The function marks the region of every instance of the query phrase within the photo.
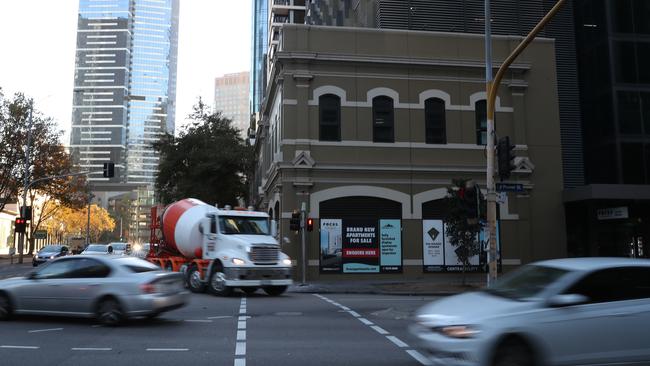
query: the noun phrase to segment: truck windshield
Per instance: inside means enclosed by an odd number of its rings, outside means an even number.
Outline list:
[[[268,220],[263,217],[226,216],[220,216],[219,220],[221,232],[224,234],[237,234],[260,235],[269,235],[269,227]]]

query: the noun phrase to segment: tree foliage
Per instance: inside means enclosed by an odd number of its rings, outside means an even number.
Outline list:
[[[465,195],[468,189],[475,189],[474,186],[468,187],[468,180],[462,179],[455,179],[448,191],[446,198],[447,215],[445,219],[446,229],[446,233],[450,243],[454,247],[459,263],[463,265],[463,283],[465,279],[464,275],[468,266],[470,265],[470,258],[480,254],[481,250],[478,235],[481,229],[481,225],[480,221],[485,217],[486,208],[485,201],[481,195],[479,189],[475,190],[479,193],[479,215],[478,219],[468,219],[468,201]]]
[[[44,225],[51,236],[63,238],[71,236],[85,236],[87,227],[87,207],[75,208],[70,208],[59,204],[58,210],[44,221]],[[91,242],[97,242],[104,232],[114,231],[115,226],[115,222],[109,214],[107,210],[97,205],[93,204],[90,211],[90,236]]]
[[[254,165],[254,157],[251,147],[245,145],[244,141],[239,135],[239,130],[232,125],[232,121],[222,116],[220,112],[212,112],[200,100],[189,117],[192,122],[176,137],[170,134],[164,135],[161,140],[153,145],[160,156],[159,171],[156,180],[156,189],[158,197],[163,203],[168,203],[181,199],[191,197],[210,203],[237,205],[237,198],[247,196],[247,180]]]

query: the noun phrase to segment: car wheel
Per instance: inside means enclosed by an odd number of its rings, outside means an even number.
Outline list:
[[[242,287],[240,288],[245,294],[250,295],[256,292],[257,291],[257,287]]]
[[[535,361],[532,349],[522,340],[514,339],[509,339],[502,343],[497,349],[492,366],[535,366]]]
[[[98,305],[97,310],[97,319],[101,324],[105,325],[114,326],[119,324],[123,320],[124,316],[121,308],[119,303],[116,299],[112,298],[107,298],[102,300]]]
[[[12,314],[12,306],[10,300],[6,294],[0,294],[0,321],[9,320]]]
[[[202,281],[200,272],[194,263],[187,272],[186,277],[186,281],[187,285],[191,292],[198,293],[203,293],[205,290],[205,285]]]
[[[231,287],[226,286],[225,281],[226,281],[226,277],[221,266],[217,266],[213,271],[210,277],[208,284],[208,289],[210,293],[216,296],[222,296],[226,297],[231,295],[232,291]]]
[[[270,296],[278,296],[282,294],[287,290],[287,286],[266,286],[268,287],[263,287],[263,290]]]

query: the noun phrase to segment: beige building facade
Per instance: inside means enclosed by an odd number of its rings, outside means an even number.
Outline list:
[[[224,116],[232,120],[234,126],[238,128],[242,137],[245,137],[250,123],[249,88],[250,84],[249,79],[250,75],[249,72],[242,72],[238,73],[228,74],[215,79],[215,109],[222,112]]]
[[[485,88],[483,39],[481,35],[298,25],[284,25],[269,71],[270,78],[255,141],[258,163],[252,189],[253,202],[280,223],[279,235],[286,250],[301,268],[301,237],[288,228],[292,212],[305,206],[307,215],[314,220],[314,228],[307,236],[308,279],[350,279],[371,273],[379,278],[412,277],[459,270],[458,261],[445,236],[443,199],[454,178],[473,179],[485,190]],[[500,260],[504,271],[535,260],[566,256],[562,186],[561,148],[553,39],[537,39],[511,67],[500,88],[496,104],[497,137],[508,136],[516,146],[515,169],[508,183],[517,191],[500,193],[498,213]],[[494,37],[495,66],[518,44],[519,37]],[[472,259],[473,269],[480,272],[486,259],[480,255]]]

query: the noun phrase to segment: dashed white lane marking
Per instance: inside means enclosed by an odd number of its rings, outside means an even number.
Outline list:
[[[227,316],[217,316],[207,317],[207,319],[221,319],[230,318],[234,317],[229,315]]]
[[[38,349],[41,347],[35,346],[28,346],[10,345],[0,345],[0,348],[13,349]]]
[[[237,341],[245,341],[246,339],[246,331],[238,330],[237,333]]]
[[[380,327],[376,325],[374,325],[370,327],[376,331],[380,334],[384,335],[389,334],[389,332]]]
[[[363,323],[371,328],[381,335],[385,335],[387,339],[400,348],[410,348],[409,345],[404,342],[398,338],[394,336],[390,335],[390,332],[376,325],[372,322],[365,318],[361,317],[361,315],[347,307],[335,302],[328,298],[319,294],[313,294],[317,297],[333,305],[334,305],[353,316]],[[430,365],[431,363],[427,358],[417,351],[412,349],[406,349],[407,354],[423,365]]]
[[[45,329],[29,330],[28,333],[36,333],[43,332],[56,331],[60,331],[64,329],[65,328],[52,328],[48,329]]]
[[[188,320],[184,320],[185,322],[202,323],[211,323],[214,321],[210,320],[194,319],[190,319]]]
[[[362,322],[364,324],[369,326],[374,325],[374,323],[364,318],[358,318],[358,320]]]
[[[247,308],[247,300],[244,296],[241,300],[240,305],[238,320],[237,331],[237,340],[236,344],[235,353],[234,366],[246,366],[246,323],[250,316],[246,316]]]
[[[189,351],[189,349],[187,348],[147,348],[146,351],[155,352],[180,352]]]
[[[387,338],[399,347],[402,348],[408,348],[408,344],[402,341],[398,338],[394,336],[391,335],[386,337]]]
[[[427,358],[417,351],[415,350],[407,350],[406,352],[419,362],[424,365],[430,365],[431,363]]]
[[[236,345],[235,355],[238,356],[245,356],[246,354],[246,342],[237,342]]]
[[[72,351],[110,351],[113,349],[111,348],[71,348]]]

